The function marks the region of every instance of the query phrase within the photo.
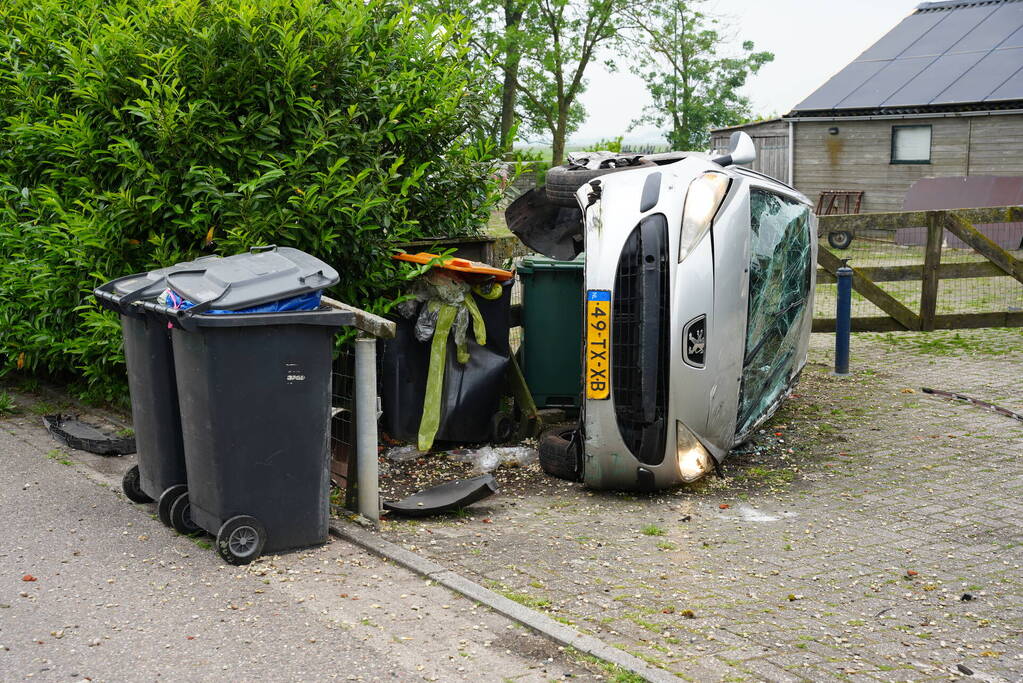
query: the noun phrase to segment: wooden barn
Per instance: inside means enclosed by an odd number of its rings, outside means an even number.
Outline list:
[[[1023,0],[949,0],[925,3],[781,118],[712,131],[714,146],[720,148],[733,130],[747,130],[765,155],[753,168],[790,183],[819,203],[822,213],[848,213],[898,211],[908,188],[920,178],[955,176],[1023,176]]]

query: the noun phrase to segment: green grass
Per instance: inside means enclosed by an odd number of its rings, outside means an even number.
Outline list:
[[[39,415],[51,415],[59,412],[59,407],[46,401],[38,401],[30,406],[29,410],[33,413]]]
[[[658,526],[654,524],[650,524],[642,528],[641,533],[648,536],[662,536],[666,534],[665,530]]]
[[[543,598],[535,598],[526,594],[507,590],[498,590],[498,592],[507,598],[524,606],[534,609],[543,609],[551,605],[550,600]]]
[[[676,550],[677,546],[671,542],[665,541],[661,541],[656,544],[657,548],[662,550],[669,551]]]
[[[0,417],[4,417],[18,413],[18,407],[12,396],[5,392],[0,392]]]
[[[62,451],[55,449],[47,453],[48,458],[66,466],[70,466],[73,465],[73,461]]]
[[[1008,351],[1023,351],[1023,328],[990,328],[982,330],[965,330],[957,331],[945,330],[925,332],[870,334],[865,336],[887,344],[894,348],[927,355],[940,356],[983,355],[1000,355]]]

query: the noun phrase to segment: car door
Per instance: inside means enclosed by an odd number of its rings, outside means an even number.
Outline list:
[[[813,251],[811,210],[805,203],[753,185],[750,190],[751,226],[747,328],[736,429],[737,440],[741,440],[771,414],[787,394],[793,379],[805,362],[806,344],[812,312]]]

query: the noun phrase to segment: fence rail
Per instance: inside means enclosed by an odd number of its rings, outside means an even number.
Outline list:
[[[819,234],[824,239],[829,233],[845,232],[868,241],[872,245],[867,251],[828,249],[823,239],[818,253],[818,284],[827,286],[835,282],[835,272],[846,256],[853,271],[853,288],[860,296],[885,315],[855,316],[852,323],[853,331],[877,331],[955,329],[997,326],[1023,326],[1023,266],[1020,238],[1014,237],[1015,248],[1007,249],[996,243],[988,233],[1002,225],[1023,223],[1023,206],[825,216],[819,217]],[[942,281],[973,283],[973,296],[958,283],[954,310],[938,310]],[[900,230],[925,229],[922,254],[897,244]],[[816,317],[814,331],[834,330],[834,318]],[[966,248],[952,249],[945,246],[949,235],[960,239]],[[903,286],[886,288],[877,283],[904,283],[920,282],[917,290]],[[879,263],[887,250],[889,263]],[[1010,225],[1013,236],[1020,230]],[[987,306],[1000,310],[978,310]],[[991,278],[999,278],[996,283],[987,282]],[[912,263],[893,263],[900,260]]]

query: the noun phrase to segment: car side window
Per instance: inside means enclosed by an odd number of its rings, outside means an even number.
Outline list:
[[[751,188],[751,250],[747,330],[736,434],[743,435],[756,426],[762,418],[771,412],[783,396],[798,360],[796,353],[805,316],[813,314],[808,308],[812,262],[809,230],[810,210],[806,205],[758,188]]]

